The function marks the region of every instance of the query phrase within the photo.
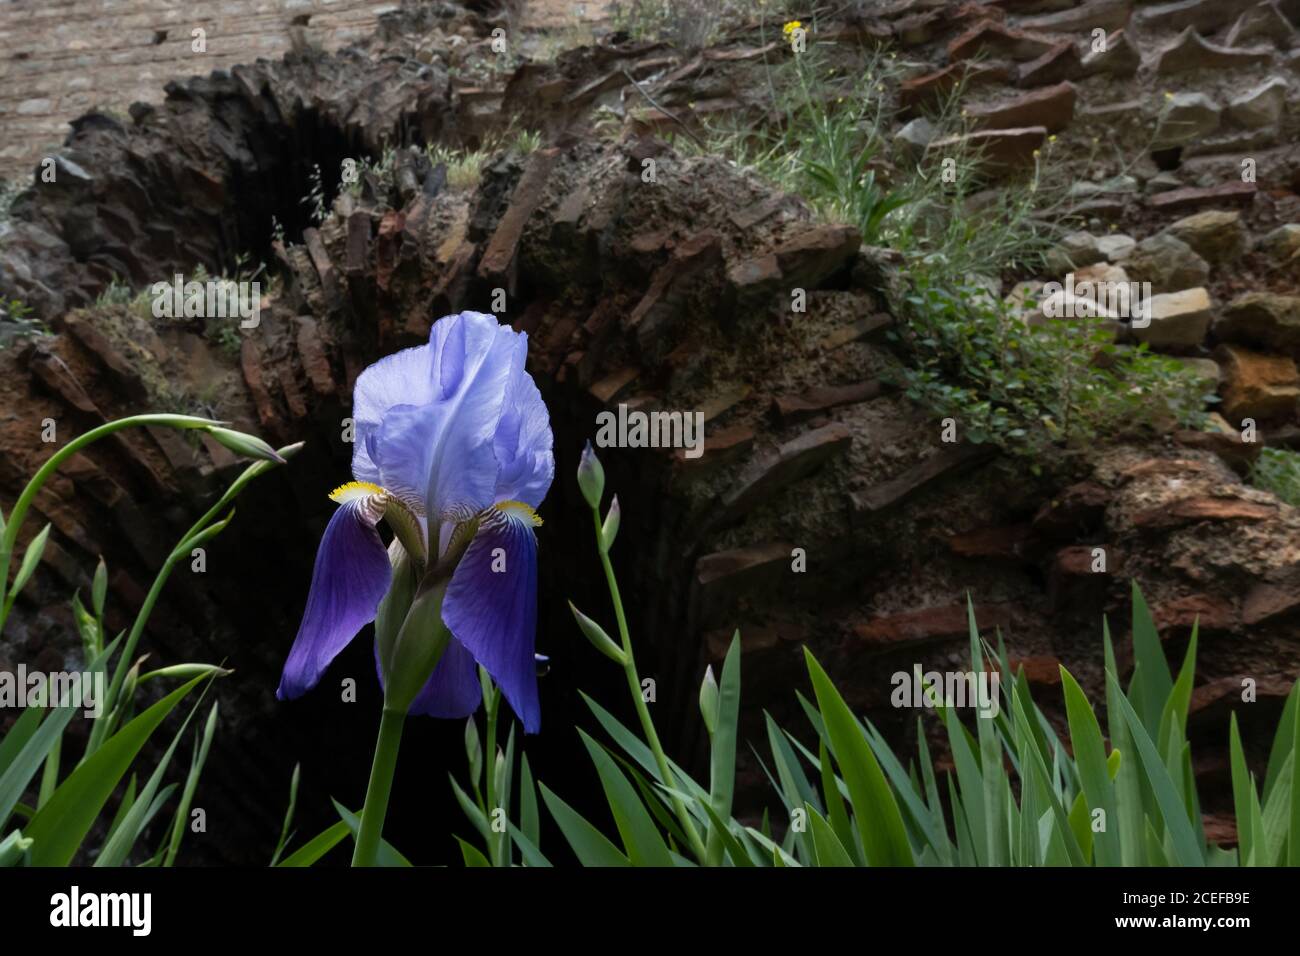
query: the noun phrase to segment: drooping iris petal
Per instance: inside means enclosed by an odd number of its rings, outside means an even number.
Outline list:
[[[411,704],[408,713],[444,718],[457,718],[468,717],[476,711],[481,701],[482,689],[475,660],[468,650],[454,638],[449,643],[429,680]]]
[[[479,680],[476,662],[466,649],[453,638],[449,642],[427,683],[416,696],[408,709],[408,714],[421,714],[442,718],[468,717],[476,711],[482,699],[482,686]],[[387,689],[378,641],[375,650],[376,669],[381,689]]]
[[[553,439],[548,412],[536,384],[523,367],[522,358],[526,356],[526,337],[520,363],[513,371],[493,445],[498,468],[494,500],[498,502],[511,500],[524,502],[534,509],[539,506],[551,484],[554,472]]]
[[[442,618],[452,634],[495,679],[527,732],[535,733],[541,726],[534,652],[537,610],[536,546],[531,509],[517,504],[490,509],[482,518],[479,530],[454,572],[442,606]]]
[[[379,603],[390,586],[391,568],[386,549],[376,529],[382,511],[374,497],[359,495],[342,502],[327,525],[316,558],[307,604],[299,630],[287,659],[277,693],[278,699],[294,699],[316,684],[327,667],[363,626],[373,620]]]

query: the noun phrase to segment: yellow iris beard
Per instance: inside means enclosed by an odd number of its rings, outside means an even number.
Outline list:
[[[387,496],[387,491],[381,487],[369,482],[354,480],[338,487],[328,495],[332,501],[342,504],[362,498],[377,496]],[[543,525],[543,520],[529,504],[515,500],[507,500],[493,504],[492,508],[506,515],[521,518],[536,527]]]
[[[340,486],[332,491],[329,496],[332,501],[341,504],[363,497],[386,494],[386,490],[372,483],[361,481],[352,481]]]
[[[513,500],[508,500],[496,503],[493,507],[497,510],[509,515],[514,514],[528,521],[535,527],[539,527],[543,524],[543,520],[532,507],[525,503]]]

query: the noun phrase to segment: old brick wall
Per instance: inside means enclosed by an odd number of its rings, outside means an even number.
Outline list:
[[[290,48],[294,31],[300,28],[306,41],[331,51],[372,33],[379,15],[400,6],[399,0],[0,0],[0,178],[25,179],[43,156],[63,142],[69,120],[94,107],[123,112],[135,101],[159,102],[167,81],[266,57],[278,57]],[[195,28],[205,31],[206,53],[192,51]]]

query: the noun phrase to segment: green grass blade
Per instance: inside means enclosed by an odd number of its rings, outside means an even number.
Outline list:
[[[532,847],[540,847],[540,823],[535,782],[526,755],[521,757],[520,822],[520,828]]]
[[[1272,866],[1284,864],[1289,834],[1295,760],[1294,754],[1288,754],[1279,773],[1278,781],[1264,803],[1262,819],[1264,835],[1264,849],[1257,865]]]
[[[68,866],[104,805],[138,753],[158,726],[171,712],[205,677],[197,677],[173,691],[126,724],[69,775],[44,807],[40,809],[24,831],[35,843],[32,850],[32,864],[44,866]]]
[[[734,636],[725,658],[720,679],[716,727],[711,739],[710,782],[709,805],[714,816],[723,821],[730,819],[734,792],[737,734],[741,688],[740,640],[738,631]],[[706,859],[709,865],[719,865],[724,851],[724,836],[711,827],[706,844]]]
[[[486,842],[491,840],[491,831],[486,815],[480,807],[473,801],[468,796],[459,785],[453,775],[449,774],[450,782],[456,799],[463,811],[470,820]]]
[[[196,741],[196,751],[192,756],[191,765],[177,809],[169,840],[161,864],[168,867],[174,865],[187,824],[191,805],[214,736],[219,707],[214,703],[203,731]],[[296,770],[291,795],[290,809],[285,821],[286,828],[292,817],[293,798],[296,793]],[[276,856],[272,861],[273,866],[287,839],[287,833],[282,832],[281,841],[276,850]]]
[[[948,834],[936,780],[922,721],[918,715],[917,722],[918,753],[922,771],[922,777],[925,787],[926,801],[931,813],[931,844],[937,851],[940,861],[944,865],[953,865],[955,848]]]
[[[632,865],[618,848],[579,814],[543,784],[538,785],[544,802],[581,864],[588,867],[626,867]]]
[[[1002,759],[1002,748],[992,720],[983,716],[983,711],[977,711],[975,718],[979,746],[985,815],[984,826],[988,865],[1001,866],[1008,864],[1006,821],[1004,814],[1004,792],[1010,790]],[[967,594],[967,613],[972,674],[977,678],[984,672],[984,660],[972,602]]]
[[[1098,865],[1115,866],[1121,863],[1120,847],[1115,830],[1118,820],[1114,788],[1108,768],[1103,739],[1095,713],[1082,690],[1071,674],[1061,665],[1060,670],[1072,745],[1082,785],[1080,796],[1085,798],[1084,814],[1087,819],[1088,841],[1094,843],[1091,825],[1092,810],[1101,809],[1104,815],[1104,828],[1095,839],[1095,852]]]
[[[1176,762],[1180,760],[1185,737],[1186,722],[1193,688],[1198,629],[1194,625],[1183,665],[1162,710],[1159,735],[1155,739],[1166,759],[1166,764],[1173,775]]]
[[[1047,846],[1046,865],[1064,865],[1085,866],[1086,862],[1081,849],[1070,828],[1068,815],[1051,786],[1046,765],[1036,748],[1029,747],[1024,762],[1025,773],[1024,784],[1039,788],[1038,803],[1048,808],[1044,816],[1049,815],[1050,835],[1044,840],[1040,826],[1040,843]],[[1013,700],[1013,719],[1021,725],[1021,737],[1027,737],[1031,731],[1031,721],[1020,700]]]
[[[457,836],[455,838],[461,850],[463,861],[466,867],[473,868],[490,868],[492,864],[479,850],[461,838]]]
[[[717,830],[721,835],[725,850],[724,861],[729,860],[733,866],[750,867],[756,865],[752,854],[746,850],[746,845],[731,829],[729,824],[736,821],[724,821],[717,817],[706,802],[698,801],[698,805],[704,816],[704,824]],[[684,802],[688,802],[689,798],[682,791],[671,790],[655,784],[663,793],[676,797]]]
[[[66,727],[79,709],[78,707],[53,708],[46,719],[40,722],[34,733],[29,734],[21,749],[10,760],[8,768],[0,776],[0,830],[4,827],[15,806],[45,761],[48,755],[59,742]],[[44,709],[32,706],[27,713],[35,715],[38,722]]]
[[[835,833],[830,824],[810,805],[805,805],[810,829],[813,839],[818,867],[853,867],[855,863]]]
[[[984,826],[985,814],[982,772],[971,745],[970,738],[953,710],[945,709],[941,714],[948,732],[949,745],[956,771],[956,783],[962,798],[965,831],[971,841],[970,847],[978,864],[982,866],[988,865],[988,846]]]
[[[155,812],[154,801],[177,748],[198,706],[195,706],[186,717],[128,813],[111,837],[107,840],[94,863],[96,867],[123,866],[148,822],[148,816]]]
[[[769,715],[765,715],[768,734],[774,768],[780,783],[779,792],[786,810],[787,822],[791,819],[795,809],[815,800],[814,792],[782,730]],[[810,836],[805,829],[802,833],[793,831],[801,861],[811,863],[815,857],[815,850]]]
[[[850,853],[854,865],[865,865],[847,810],[831,765],[831,761],[824,741],[819,741],[819,758],[823,797],[828,813],[830,826],[841,845]],[[820,854],[814,834],[814,849]]]
[[[549,868],[553,866],[541,852],[534,841],[519,827],[512,823],[509,827],[510,833],[521,854],[525,866],[537,868]]]
[[[1288,865],[1292,867],[1300,866],[1300,708],[1295,713],[1292,729],[1290,823],[1287,842],[1288,848]]]
[[[1140,764],[1159,806],[1165,829],[1170,835],[1176,857],[1182,866],[1204,866],[1204,853],[1197,840],[1181,797],[1169,775],[1168,771],[1135,710],[1117,689],[1116,698],[1126,721],[1130,737],[1134,743],[1138,759],[1134,762]],[[1118,684],[1113,674],[1108,673],[1107,680]]]
[[[1106,683],[1106,710],[1112,753],[1119,751],[1123,759],[1114,780],[1116,804],[1118,815],[1116,820],[1123,866],[1136,866],[1146,862],[1146,843],[1143,796],[1139,778],[1141,771],[1133,758],[1134,752],[1118,700],[1123,692],[1118,683]],[[1107,622],[1103,619],[1104,664],[1107,673],[1117,673],[1114,650]]]
[[[1165,851],[1165,847],[1150,818],[1146,816],[1145,821],[1144,838],[1146,845],[1146,853],[1148,860],[1148,865],[1160,867],[1170,867],[1171,863]]]
[[[44,708],[30,707],[25,709],[8,732],[0,742],[0,778],[4,775],[40,725],[44,712]],[[3,825],[3,815],[0,815],[0,825]]]
[[[276,864],[279,867],[289,868],[310,867],[346,838],[351,831],[345,821],[339,821],[315,837],[303,846]]]
[[[300,781],[300,764],[296,763],[291,778],[289,796],[286,811],[282,823],[280,835],[269,865],[273,867],[277,866],[282,854],[292,838],[291,827],[296,810],[297,794]]]
[[[668,849],[653,820],[636,791],[603,748],[584,732],[580,731],[580,736],[595,766],[629,860],[636,866],[672,866],[673,862]]]
[[[1296,681],[1287,697],[1271,749],[1266,771],[1263,793],[1263,798],[1266,803],[1272,790],[1282,776],[1282,767],[1292,751],[1295,735],[1296,712],[1300,707],[1300,681]]]
[[[805,657],[820,709],[830,740],[830,748],[837,761],[850,794],[863,852],[869,865],[913,865],[914,859],[898,804],[858,722],[810,651],[805,648]]]
[[[412,864],[408,859],[385,840],[381,838],[377,856],[377,864],[382,867],[410,868]],[[360,813],[353,813],[337,801],[331,798],[331,802],[342,820],[355,839],[360,826]]]
[[[597,720],[618,746],[641,766],[652,779],[659,780],[659,768],[652,750],[639,737],[624,726],[606,710],[586,694],[579,692]],[[677,785],[692,795],[693,799],[708,798],[708,794],[702,786],[669,758],[669,767],[677,779]]]
[[[1173,678],[1154,621],[1136,580],[1132,584],[1132,627],[1135,665],[1141,667],[1142,709],[1141,714],[1145,731],[1149,736],[1157,734],[1162,710],[1173,688]]]

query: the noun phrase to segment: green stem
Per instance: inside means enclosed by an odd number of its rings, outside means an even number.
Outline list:
[[[93,728],[83,760],[94,752],[116,725],[118,699],[137,646],[155,605],[176,564],[190,553],[192,548],[206,542],[221,532],[230,519],[225,519],[209,527],[204,527],[241,487],[242,476],[227,491],[220,501],[195,524],[168,557],[156,576],[133,624],[114,670],[114,674],[105,697],[106,714]],[[251,466],[244,474],[255,473],[261,463]]]
[[[376,866],[383,826],[386,816],[406,713],[383,709],[365,802],[362,812],[352,863],[353,868]]]
[[[54,743],[46,758],[43,775],[38,794],[37,806],[38,810],[46,804],[58,786],[58,782],[62,737],[55,739]]]
[[[486,814],[490,820],[497,807],[498,796],[496,792],[497,732],[499,709],[498,687],[488,680],[484,704],[487,712],[485,760],[486,778],[485,784],[486,800]],[[494,834],[487,839],[492,866],[499,866],[497,847],[498,842]]]
[[[630,635],[616,577],[603,540],[602,525],[598,510],[593,507],[599,554],[614,607],[625,659],[624,670],[646,741],[654,754],[661,782],[665,786],[676,790],[677,786],[645,700],[635,662]],[[692,851],[702,863],[706,857],[706,850],[693,821],[680,798],[674,794],[670,798],[675,812],[691,845]]]
[[[20,495],[9,516],[0,540],[0,597],[6,593],[11,559],[19,531],[30,506],[45,483],[66,460],[88,445],[118,430],[129,427],[154,424],[180,428],[204,428],[217,423],[208,419],[172,414],[144,414],[109,422],[79,436],[57,451],[41,466]],[[8,612],[0,609],[0,632]]]

